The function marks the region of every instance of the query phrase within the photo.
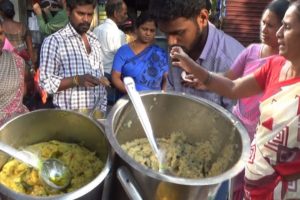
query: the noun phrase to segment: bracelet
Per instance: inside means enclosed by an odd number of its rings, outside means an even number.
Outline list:
[[[72,82],[74,86],[79,86],[79,79],[78,75],[77,75],[73,77]]]
[[[212,72],[209,72],[209,70],[206,78],[202,83],[205,85],[207,85],[211,82],[212,78]]]

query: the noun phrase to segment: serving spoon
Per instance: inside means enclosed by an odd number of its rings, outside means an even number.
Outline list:
[[[124,77],[123,81],[125,85],[126,90],[130,99],[131,100],[138,117],[146,134],[147,137],[154,154],[157,158],[159,165],[159,172],[161,172],[165,174],[173,174],[168,170],[168,166],[165,160],[165,155],[164,151],[159,149],[156,142],[153,132],[152,126],[151,126],[147,113],[143,104],[140,96],[138,92],[136,91],[135,84],[134,80],[130,77]]]
[[[68,168],[62,162],[57,159],[55,159],[51,158],[44,161],[40,160],[36,155],[28,151],[24,150],[20,151],[0,141],[0,150],[38,170],[42,181],[48,186],[53,189],[57,190],[61,190],[68,186],[70,183],[71,178],[71,174]]]

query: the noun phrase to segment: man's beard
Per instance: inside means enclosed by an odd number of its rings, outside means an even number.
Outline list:
[[[190,56],[194,53],[192,52],[196,52],[199,51],[199,48],[201,44],[201,42],[203,35],[202,37],[202,32],[199,27],[197,27],[197,31],[195,35],[195,37],[191,44],[190,48],[186,49],[186,53]]]
[[[83,23],[76,25],[78,26],[73,26],[75,25],[71,23],[78,34],[82,35],[82,34],[87,32],[88,31],[90,27],[90,23]]]
[[[174,45],[169,46],[169,50],[173,48],[171,47],[177,46],[181,47],[183,51],[189,55],[190,56],[192,56],[194,53],[195,52],[199,51],[199,47],[201,42],[202,36],[202,32],[199,27],[198,27],[196,31],[195,37],[193,41],[192,40],[191,45],[192,46],[188,47],[181,45],[176,44]]]

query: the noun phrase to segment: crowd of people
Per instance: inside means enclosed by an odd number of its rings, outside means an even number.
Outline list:
[[[244,171],[232,180],[233,200],[250,199],[258,200],[287,199],[297,199],[300,195],[300,190],[298,186],[300,170],[299,162],[300,144],[298,135],[299,97],[300,56],[297,49],[300,43],[300,1],[276,0],[270,1],[262,14],[260,22],[260,43],[251,44],[246,48],[234,38],[217,28],[209,20],[211,5],[210,0],[150,0],[147,12],[143,11],[130,23],[134,29],[134,39],[128,40],[121,27],[128,22],[128,11],[126,3],[122,0],[107,0],[105,7],[107,19],[91,31],[91,25],[97,0],[60,0],[54,1],[59,10],[52,16],[51,4],[34,4],[33,9],[37,17],[39,27],[45,38],[40,49],[38,63],[32,52],[32,39],[27,27],[13,20],[14,8],[10,0],[0,0],[0,15],[2,19],[0,23],[0,73],[2,86],[0,90],[0,125],[16,116],[29,111],[23,103],[23,97],[27,94],[32,74],[30,66],[37,62],[39,90],[51,96],[51,102],[54,108],[72,110],[88,114],[95,108],[95,117],[104,118],[112,105],[126,92],[122,78],[129,76],[133,78],[138,91],[161,90],[182,92],[212,101],[233,113],[244,125],[252,142],[251,153]],[[169,52],[155,44],[157,29],[164,33],[169,48]],[[217,200],[228,199],[228,182],[224,182],[216,198]]]
[[[171,51],[172,62],[173,66],[180,68],[194,75],[198,81],[205,85],[208,90],[233,99],[239,99],[251,96],[259,93],[263,93],[259,101],[260,117],[251,146],[251,154],[245,168],[245,181],[244,188],[245,192],[244,199],[298,199],[300,195],[299,187],[297,187],[299,182],[299,143],[298,139],[299,117],[299,90],[300,62],[299,51],[297,50],[300,40],[300,1],[298,0],[289,6],[282,20],[282,24],[276,33],[278,44],[278,55],[271,56],[263,65],[252,73],[235,80],[231,80],[223,76],[210,71],[200,64],[195,62],[181,47],[173,47]]]

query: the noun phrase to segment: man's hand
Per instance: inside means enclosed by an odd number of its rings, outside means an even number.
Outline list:
[[[101,84],[100,79],[89,74],[85,74],[83,75],[78,75],[78,85],[84,87],[94,87],[100,84]]]
[[[100,83],[106,87],[111,87],[111,84],[109,80],[104,76],[103,75],[100,79]]]
[[[36,15],[42,15],[42,11],[40,5],[37,3],[36,2],[33,6],[33,10]]]
[[[49,14],[51,12],[51,8],[52,8],[51,4],[48,4],[50,5],[44,8],[43,9],[44,13]]]

